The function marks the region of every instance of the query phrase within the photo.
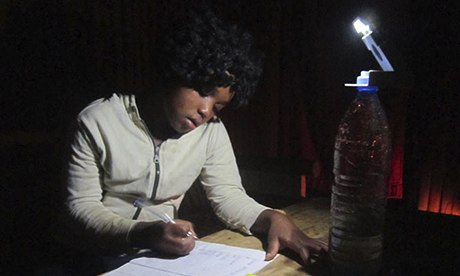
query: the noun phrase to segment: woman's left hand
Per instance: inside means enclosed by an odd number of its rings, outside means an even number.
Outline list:
[[[272,260],[278,253],[278,251],[284,248],[288,248],[299,254],[305,265],[309,264],[311,259],[311,254],[319,254],[327,252],[328,248],[327,244],[320,240],[311,238],[304,234],[287,215],[281,213],[273,210],[264,210],[259,216],[250,231],[266,233],[268,245],[266,252],[266,260]]]

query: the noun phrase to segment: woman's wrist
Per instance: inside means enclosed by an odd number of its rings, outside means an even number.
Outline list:
[[[285,213],[281,211],[273,209],[266,209],[260,213],[255,222],[251,228],[251,231],[254,232],[263,233],[267,233],[274,219],[276,219],[281,216],[285,216]]]

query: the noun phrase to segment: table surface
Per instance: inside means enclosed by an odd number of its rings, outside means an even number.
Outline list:
[[[330,223],[330,218],[329,214],[330,206],[330,198],[311,198],[283,209],[294,221],[301,230],[310,237],[322,240],[327,242]],[[320,261],[317,262],[315,267],[315,261],[308,267],[304,267],[299,263],[300,259],[296,255],[289,252],[282,252],[277,258],[257,273],[258,276],[269,275],[312,275],[314,270],[318,267]],[[263,245],[261,240],[253,236],[246,236],[234,231],[225,229],[201,238],[204,241],[248,248],[263,250]]]

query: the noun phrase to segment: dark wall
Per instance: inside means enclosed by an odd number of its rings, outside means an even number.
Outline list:
[[[458,98],[454,85],[456,77],[457,57],[455,46],[458,42],[457,4],[453,1],[387,1],[380,3],[365,1],[254,1],[222,1],[208,1],[222,17],[243,27],[253,34],[258,47],[266,54],[264,73],[257,94],[250,106],[226,117],[237,153],[277,157],[283,153],[283,133],[291,131],[288,124],[296,118],[288,114],[299,101],[306,114],[312,133],[312,138],[319,156],[326,165],[330,164],[331,146],[338,121],[353,96],[342,84],[354,80],[361,69],[379,69],[372,55],[366,49],[352,28],[351,21],[358,15],[370,19],[375,29],[373,36],[387,54],[397,71],[413,76],[413,94],[410,100],[410,127],[424,121],[422,131],[435,131],[446,123],[438,123],[442,116],[455,117],[452,105]],[[80,108],[95,98],[118,91],[129,92],[150,89],[152,66],[149,62],[149,47],[155,43],[155,32],[172,17],[179,17],[181,12],[188,8],[187,1],[148,1],[132,3],[128,1],[52,1],[37,0],[25,2],[6,1],[1,21],[2,89],[0,116],[2,133],[21,131],[35,131],[55,134],[61,131]]]

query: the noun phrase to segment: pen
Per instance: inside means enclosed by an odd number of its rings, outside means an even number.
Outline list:
[[[162,212],[158,212],[150,208],[144,208],[150,205],[145,203],[143,199],[141,199],[139,198],[134,201],[133,205],[139,208],[141,208],[148,211],[158,217],[164,222],[166,223],[170,223],[175,224],[176,222],[166,213]],[[188,236],[186,237],[192,237],[197,240],[199,238],[195,235],[194,235],[192,231],[188,231],[186,235]]]

